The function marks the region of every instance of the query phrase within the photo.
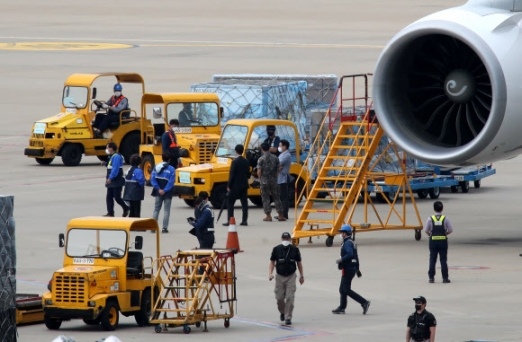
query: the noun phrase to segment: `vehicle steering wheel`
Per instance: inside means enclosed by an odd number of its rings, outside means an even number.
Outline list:
[[[117,247],[111,247],[107,250],[105,250],[101,252],[101,254],[102,256],[104,252],[107,252],[111,254],[111,256],[118,257],[123,257],[121,256],[125,255],[125,250],[122,249]]]
[[[93,102],[98,108],[102,107],[103,103],[97,100],[94,100]]]

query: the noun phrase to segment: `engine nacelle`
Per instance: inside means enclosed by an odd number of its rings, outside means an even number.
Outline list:
[[[399,146],[412,156],[436,165],[460,166],[481,164],[514,157],[522,152],[522,12],[522,0],[471,1],[465,5],[435,13],[417,21],[399,32],[388,44],[379,58],[374,75],[373,92],[374,103],[378,119],[388,136]]]

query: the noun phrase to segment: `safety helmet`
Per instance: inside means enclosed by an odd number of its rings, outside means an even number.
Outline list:
[[[340,229],[339,231],[342,232],[346,232],[344,233],[351,234],[352,232],[352,228],[351,226],[347,224],[343,224]]]
[[[113,90],[116,91],[122,91],[122,87],[120,83],[116,83],[118,84],[115,84]]]

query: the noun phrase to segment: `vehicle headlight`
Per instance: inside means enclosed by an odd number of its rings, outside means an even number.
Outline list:
[[[95,307],[96,303],[95,301],[89,301],[88,304],[89,307]]]
[[[45,302],[46,305],[52,305],[53,303],[51,299],[46,299]]]
[[[194,184],[205,184],[205,179],[203,178],[194,178]]]

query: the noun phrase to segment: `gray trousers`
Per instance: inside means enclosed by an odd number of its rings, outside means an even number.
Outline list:
[[[294,307],[294,300],[296,289],[296,272],[288,276],[283,276],[276,273],[275,280],[275,295],[277,302],[277,306],[280,313],[285,315],[285,320],[291,320]]]
[[[169,224],[170,212],[172,197],[158,196],[156,197],[155,198],[155,206],[153,214],[153,218],[157,221],[158,221],[159,213],[162,207],[162,204],[164,204],[164,212],[163,223],[162,228],[168,228]]]

